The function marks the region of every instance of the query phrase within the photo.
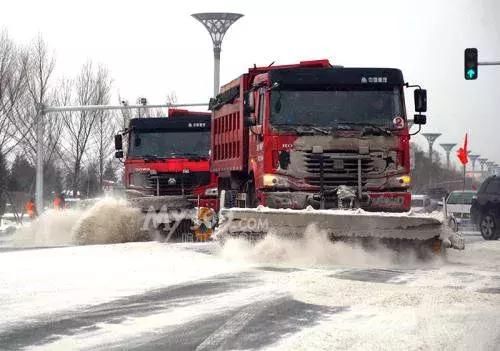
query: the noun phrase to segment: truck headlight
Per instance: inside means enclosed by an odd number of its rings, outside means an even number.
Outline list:
[[[148,175],[145,173],[136,172],[130,174],[130,185],[137,187],[140,187],[144,188],[148,186]]]
[[[263,177],[263,185],[266,187],[288,187],[289,183],[287,178],[283,176],[272,174],[264,174]]]
[[[207,196],[216,197],[218,196],[218,190],[215,186],[214,188],[207,188],[204,193],[206,197]]]
[[[398,176],[389,178],[387,183],[388,187],[393,188],[408,188],[411,184],[411,177],[408,175],[401,175],[403,176]]]
[[[401,185],[406,186],[410,186],[411,182],[411,177],[408,175],[402,175],[404,176],[397,177],[397,179]]]

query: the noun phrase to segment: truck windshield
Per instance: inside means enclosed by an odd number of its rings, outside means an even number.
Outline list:
[[[176,157],[189,156],[208,157],[210,146],[210,131],[170,132],[138,132],[132,132],[130,136],[128,155],[138,157]]]
[[[393,119],[398,116],[404,117],[401,95],[396,86],[393,90],[346,90],[316,91],[300,90],[296,91],[278,90],[273,91],[271,97],[271,125],[311,125],[321,127],[333,127],[348,122],[352,125],[370,124],[388,128],[393,128]]]

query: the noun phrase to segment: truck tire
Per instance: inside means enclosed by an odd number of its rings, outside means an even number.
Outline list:
[[[500,235],[500,231],[498,225],[498,221],[495,217],[493,213],[489,212],[488,213],[481,215],[479,225],[480,230],[482,237],[486,240],[497,240]]]

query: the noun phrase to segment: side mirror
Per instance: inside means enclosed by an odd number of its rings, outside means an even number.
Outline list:
[[[115,154],[115,158],[121,159],[122,157],[123,159],[124,154],[122,150],[118,150],[120,151],[116,151]]]
[[[425,125],[426,123],[426,115],[418,114],[416,115],[414,115],[414,124],[419,125]]]
[[[116,134],[114,138],[115,146],[115,150],[122,150],[123,148],[122,135],[120,134]]]
[[[425,89],[416,89],[414,92],[414,99],[415,111],[420,113],[422,112],[426,112],[427,110],[427,94]]]
[[[254,95],[253,91],[249,91],[244,93],[244,112],[245,116],[249,116],[253,113],[255,112],[255,106]]]

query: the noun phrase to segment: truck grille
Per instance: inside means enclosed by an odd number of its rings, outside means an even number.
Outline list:
[[[361,159],[361,180],[362,186],[366,186],[366,175],[374,170],[374,162],[369,155],[360,155],[357,153],[322,153],[323,158],[324,186],[331,187],[342,185],[353,186],[358,186],[358,159]],[[319,155],[307,151],[304,155],[304,161],[307,174],[305,180],[309,185],[320,186],[320,164]]]
[[[189,195],[193,193],[194,189],[200,186],[210,184],[210,172],[194,172],[192,173],[159,173],[156,175],[150,175],[148,180],[151,191],[154,195]]]

